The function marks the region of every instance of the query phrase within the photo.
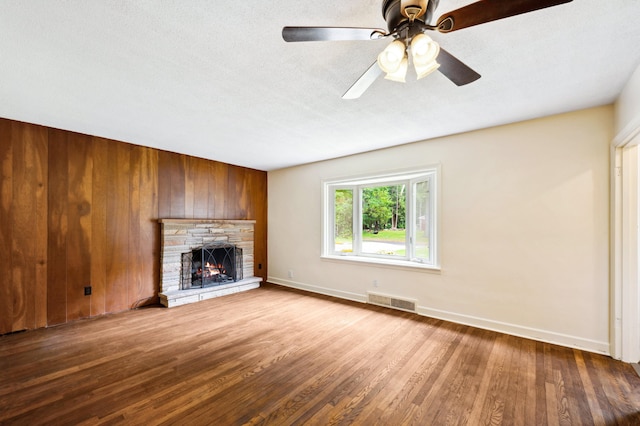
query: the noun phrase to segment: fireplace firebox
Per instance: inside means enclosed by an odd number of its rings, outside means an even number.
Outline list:
[[[243,262],[242,249],[233,244],[223,243],[212,243],[182,254],[181,290],[186,290],[196,288],[202,288],[236,282],[243,279]]]

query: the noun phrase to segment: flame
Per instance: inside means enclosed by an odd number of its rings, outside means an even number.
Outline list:
[[[207,272],[206,276],[210,276],[220,274],[219,269],[214,265],[208,262],[205,264],[206,272]]]

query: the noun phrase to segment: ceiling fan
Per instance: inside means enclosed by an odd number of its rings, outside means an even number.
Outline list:
[[[422,78],[437,70],[458,86],[466,85],[480,78],[479,74],[454,56],[442,48],[426,34],[429,30],[446,33],[477,25],[566,3],[573,0],[480,0],[463,7],[441,15],[434,24],[430,24],[439,0],[383,0],[382,13],[389,31],[377,28],[345,27],[317,27],[285,26],[282,31],[283,39],[288,42],[351,40],[373,40],[389,38],[394,40],[379,54],[377,59],[345,93],[343,99],[358,99],[383,72],[387,79],[404,82],[408,67],[410,54],[418,79]]]

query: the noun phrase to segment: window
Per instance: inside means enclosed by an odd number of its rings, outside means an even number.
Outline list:
[[[381,263],[433,267],[438,267],[437,244],[437,180],[440,169],[434,168],[395,174],[371,176],[324,182],[325,215],[324,219],[324,244],[323,255],[329,257],[340,256],[353,260],[363,260]]]

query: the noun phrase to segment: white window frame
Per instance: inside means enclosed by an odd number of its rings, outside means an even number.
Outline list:
[[[362,262],[384,265],[424,269],[435,270],[440,270],[439,247],[440,187],[440,164],[416,169],[406,170],[380,174],[373,174],[334,179],[323,180],[323,201],[322,258],[332,260]],[[362,189],[366,187],[399,185],[405,183],[406,193],[405,213],[406,233],[406,256],[402,257],[391,255],[363,253],[361,237],[362,223]],[[353,193],[353,251],[348,253],[339,252],[335,251],[335,191],[341,189],[351,189]],[[429,259],[420,259],[412,256],[415,248],[416,219],[415,221],[414,185],[423,181],[429,181],[430,206],[429,235]]]

